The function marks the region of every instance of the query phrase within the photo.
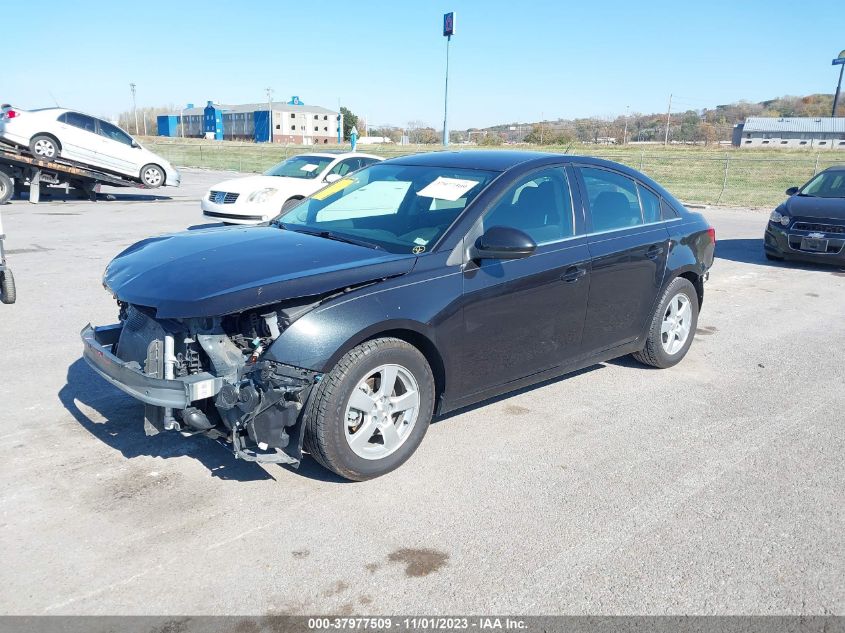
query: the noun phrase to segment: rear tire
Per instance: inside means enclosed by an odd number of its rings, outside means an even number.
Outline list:
[[[14,181],[4,172],[0,171],[0,205],[4,204],[14,196]]]
[[[13,274],[7,267],[6,271],[0,272],[0,301],[4,304],[13,304],[16,300],[16,289]]]
[[[423,354],[413,345],[397,338],[381,338],[362,343],[345,354],[333,369],[322,377],[310,398],[305,415],[304,447],[322,466],[347,479],[361,481],[381,476],[399,467],[415,452],[425,435],[433,413],[435,390],[433,374]]]
[[[668,368],[680,362],[686,354],[693,340],[697,325],[699,306],[698,295],[694,286],[688,279],[678,277],[671,282],[664,292],[654,314],[643,351],[632,354],[634,358],[643,364],[659,368]]]
[[[149,188],[158,188],[165,184],[165,171],[159,166],[154,164],[150,164],[143,167],[140,172],[140,179],[142,183]]]
[[[29,146],[29,150],[32,155],[38,159],[52,161],[56,159],[60,156],[59,144],[55,138],[51,136],[42,134],[38,134],[31,138]]]

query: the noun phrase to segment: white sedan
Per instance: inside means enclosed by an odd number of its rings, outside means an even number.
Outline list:
[[[261,175],[245,177],[221,182],[211,188],[202,199],[201,206],[204,216],[231,224],[255,224],[270,220],[279,214],[281,210],[314,193],[326,185],[369,164],[383,160],[378,156],[350,152],[346,153],[312,153],[295,156],[280,163]]]
[[[79,112],[58,108],[50,108],[28,111],[4,105],[0,111],[0,140],[26,148],[37,158],[51,161],[59,159],[81,163],[94,168],[124,176],[141,183],[150,189],[165,185],[180,186],[180,174],[167,160],[144,148],[128,134],[113,124]]]

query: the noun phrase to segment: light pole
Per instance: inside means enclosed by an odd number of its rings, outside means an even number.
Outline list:
[[[133,106],[133,111],[135,126],[135,134],[138,135],[139,130],[137,113],[136,100],[136,83],[129,83]]]
[[[668,145],[669,132],[670,120],[671,111],[672,93],[669,97],[669,102],[667,112],[667,120],[664,141],[664,146]]]
[[[273,88],[267,87],[265,90],[267,96],[268,102],[268,142],[271,143],[273,142],[272,128],[272,102]]]
[[[845,50],[840,52],[838,57],[832,61],[832,65],[840,65],[840,73],[837,88],[834,97],[831,116],[835,118],[840,93],[843,76],[843,71],[845,71]]]
[[[443,15],[443,36],[447,37],[446,52],[446,71],[445,80],[444,103],[443,137],[442,142],[444,147],[449,145],[448,114],[448,84],[449,62],[449,53],[451,37],[454,33],[455,23],[455,12],[450,12]]]

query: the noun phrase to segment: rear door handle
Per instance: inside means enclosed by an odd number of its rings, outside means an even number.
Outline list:
[[[656,259],[662,254],[664,250],[662,246],[653,245],[646,251],[646,257],[650,259]]]
[[[560,278],[566,282],[574,282],[578,280],[586,275],[586,269],[580,266],[570,266]]]

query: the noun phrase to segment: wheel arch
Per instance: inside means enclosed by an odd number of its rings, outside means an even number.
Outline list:
[[[50,132],[38,132],[30,136],[30,142],[36,137],[40,136],[44,136],[48,137],[53,140],[56,144],[59,151],[63,150],[63,146],[59,138],[54,134]]]
[[[143,165],[139,171],[138,176],[139,180],[143,183],[143,174],[145,170],[149,167],[157,167],[161,171],[162,175],[162,181],[160,186],[166,185],[167,181],[167,173],[164,167],[159,164],[154,162],[150,162]]]
[[[697,294],[699,313],[702,307],[704,298],[704,280],[702,275],[692,267],[679,271],[668,279],[666,285],[672,282],[672,280],[679,277],[684,278],[691,282],[695,289]]]

